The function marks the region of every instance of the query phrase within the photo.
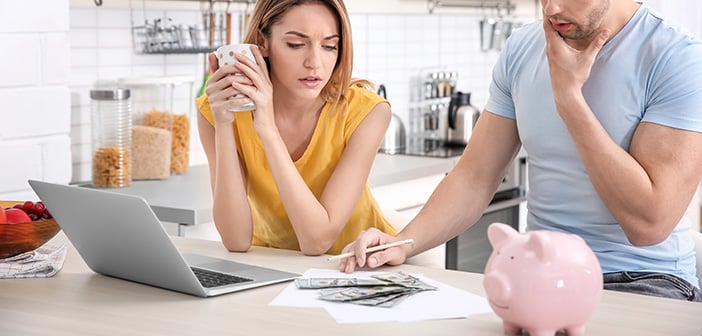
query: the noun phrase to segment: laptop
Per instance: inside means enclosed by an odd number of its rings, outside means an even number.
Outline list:
[[[289,281],[301,275],[292,273],[195,254],[181,254],[146,201],[141,197],[88,188],[29,180],[29,184],[51,212],[57,222],[92,271],[109,276],[202,297],[208,297]]]

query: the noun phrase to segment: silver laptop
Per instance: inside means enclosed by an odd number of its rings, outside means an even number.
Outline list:
[[[213,296],[288,281],[301,275],[195,254],[182,254],[178,251],[149,205],[140,197],[87,188],[30,180],[29,184],[51,212],[57,222],[89,267],[97,273],[203,297]]]

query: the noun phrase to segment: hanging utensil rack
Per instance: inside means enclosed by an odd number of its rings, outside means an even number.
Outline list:
[[[459,0],[427,0],[428,10],[430,14],[439,8],[451,8],[484,9],[490,9],[505,10],[509,13],[515,10],[516,6],[511,0],[501,1],[481,1]]]
[[[209,3],[209,7],[204,14],[207,19],[201,24],[193,26],[180,25],[170,22],[170,18],[154,18],[151,23],[144,16],[144,22],[141,26],[135,22],[134,15],[135,7],[132,0],[129,1],[133,43],[135,54],[183,54],[206,53],[212,52],[221,45],[231,43],[231,21],[230,4],[245,4],[247,12],[250,5],[254,4],[256,0],[166,0],[170,1],[185,1],[205,3]],[[217,2],[227,5],[226,14],[227,12],[226,27],[221,25],[217,28],[214,7]],[[141,10],[146,16],[146,0],[141,0]],[[218,39],[214,37],[221,33],[222,38]]]

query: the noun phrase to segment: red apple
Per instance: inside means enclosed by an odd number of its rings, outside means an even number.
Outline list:
[[[27,214],[27,213],[20,209],[16,208],[9,208],[11,209],[6,209],[5,212],[7,223],[17,223],[30,222],[32,221],[28,215]]]
[[[0,224],[4,224],[7,223],[7,219],[6,215],[5,210],[4,208],[0,207]]]

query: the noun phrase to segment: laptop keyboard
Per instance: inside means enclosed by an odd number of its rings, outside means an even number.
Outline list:
[[[205,288],[209,288],[251,281],[254,281],[251,279],[245,278],[223,273],[215,272],[203,269],[191,267],[196,276],[199,281]]]

